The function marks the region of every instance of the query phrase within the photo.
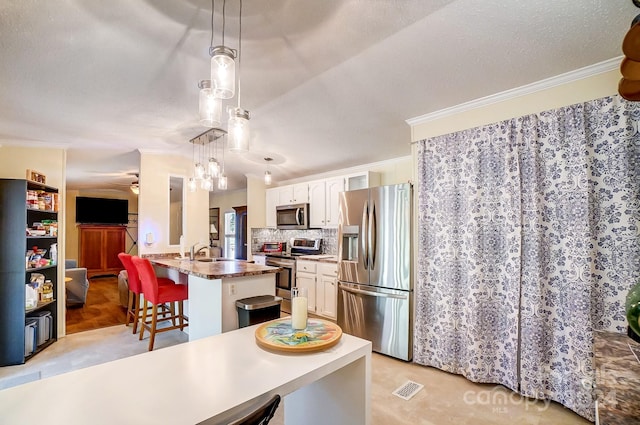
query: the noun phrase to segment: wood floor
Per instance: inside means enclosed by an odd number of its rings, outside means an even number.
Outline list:
[[[90,279],[90,284],[87,297],[87,301],[83,307],[71,308],[67,308],[66,315],[66,333],[71,334],[96,329],[112,326],[125,323],[126,313],[126,308],[120,306],[117,277],[102,277]]]

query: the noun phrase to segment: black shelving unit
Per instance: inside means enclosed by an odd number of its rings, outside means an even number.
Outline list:
[[[57,340],[57,302],[58,284],[57,280],[58,264],[35,268],[27,268],[25,255],[27,250],[35,246],[41,249],[47,249],[47,259],[53,244],[57,242],[57,236],[26,236],[26,228],[44,220],[58,220],[58,211],[36,209],[27,207],[27,190],[37,190],[53,194],[59,192],[56,188],[25,180],[0,179],[0,261],[0,366],[21,364],[43,350]],[[33,354],[25,357],[25,316],[47,310],[51,315],[52,338],[38,346]],[[33,308],[26,310],[26,284],[30,282],[31,273],[39,273],[52,282],[54,298],[48,301],[40,302]]]

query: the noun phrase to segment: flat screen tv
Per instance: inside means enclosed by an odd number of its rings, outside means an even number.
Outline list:
[[[76,197],[76,223],[83,224],[97,224],[126,225],[128,222],[128,200],[118,199],[97,198],[85,197]]]

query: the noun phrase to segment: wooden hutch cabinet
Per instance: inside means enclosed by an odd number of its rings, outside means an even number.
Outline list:
[[[87,268],[88,277],[92,277],[100,275],[117,275],[123,267],[117,256],[120,252],[125,252],[126,234],[126,226],[100,225],[78,225],[80,242],[79,251],[79,266]]]

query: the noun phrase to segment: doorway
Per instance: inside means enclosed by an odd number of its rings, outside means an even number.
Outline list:
[[[247,209],[246,205],[244,206],[234,207],[235,213],[235,221],[236,225],[235,234],[235,244],[236,248],[235,253],[235,259],[240,259],[247,260]]]

